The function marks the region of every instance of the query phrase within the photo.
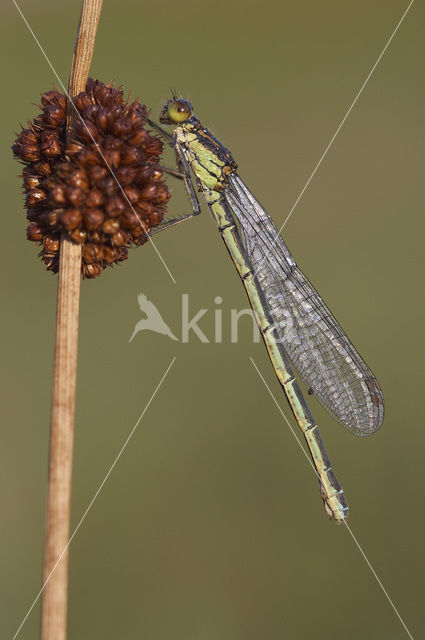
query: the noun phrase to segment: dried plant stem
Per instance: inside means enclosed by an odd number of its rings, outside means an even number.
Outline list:
[[[81,274],[81,246],[74,244],[62,236],[61,242],[58,286],[55,351],[50,433],[48,496],[44,556],[42,613],[41,640],[66,640],[68,568],[68,550],[71,496],[71,487],[77,362],[79,301]],[[94,48],[95,38],[103,0],[84,0],[73,58],[68,91],[71,98],[85,89]],[[75,119],[75,110],[68,103],[67,136],[71,135]]]

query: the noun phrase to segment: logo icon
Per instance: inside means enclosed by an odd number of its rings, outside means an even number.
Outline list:
[[[147,317],[140,320],[136,324],[132,335],[130,338],[129,342],[131,342],[137,333],[144,330],[149,330],[167,336],[174,341],[178,341],[178,338],[174,335],[169,327],[163,319],[158,309],[143,293],[138,294],[138,302],[140,309]]]

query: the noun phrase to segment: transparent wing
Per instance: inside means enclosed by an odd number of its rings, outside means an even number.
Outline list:
[[[329,413],[351,431],[359,435],[368,435],[377,430],[382,423],[384,414],[383,395],[378,382],[371,371],[309,281],[299,269],[268,214],[248,189],[237,174],[232,174],[223,195],[239,222],[242,241],[251,265],[264,295],[272,319],[286,352],[302,378]]]

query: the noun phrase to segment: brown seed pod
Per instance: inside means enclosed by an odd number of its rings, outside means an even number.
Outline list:
[[[24,173],[24,190],[28,192],[32,189],[37,188],[40,184],[40,180],[41,182],[40,176],[33,175],[27,174]]]
[[[38,224],[34,223],[31,223],[27,228],[27,239],[34,242],[38,242],[42,241],[43,237],[43,232],[41,228]]]
[[[54,90],[43,93],[41,97],[42,112],[29,126],[21,131],[12,148],[14,154],[26,165],[23,174],[26,197],[27,216],[30,222],[27,231],[27,238],[42,245],[41,257],[48,270],[57,272],[59,264],[59,249],[61,233],[66,233],[73,242],[83,245],[82,256],[82,274],[88,278],[98,277],[105,266],[126,260],[129,246],[143,244],[147,241],[149,229],[161,223],[169,196],[159,164],[163,144],[145,128],[147,115],[146,107],[136,101],[130,104],[124,101],[122,90],[89,78],[85,91],[75,97],[74,103],[83,121],[78,119],[72,140],[66,141],[66,97]]]
[[[90,279],[93,279],[97,277],[101,274],[103,270],[103,266],[99,263],[97,263],[89,264],[84,262],[83,265],[83,276]]]
[[[103,212],[97,208],[87,208],[84,213],[84,227],[89,231],[93,231],[101,226],[104,221],[105,216]]]
[[[45,198],[46,198],[46,192],[40,189],[32,189],[27,192],[26,200],[26,204],[28,208],[31,207],[36,206],[41,203],[42,203]]]
[[[54,235],[45,235],[43,241],[43,245],[45,250],[50,253],[57,253],[59,250],[60,244],[59,237]]]
[[[116,259],[117,255],[118,255],[117,250],[113,248],[106,245],[104,245],[104,258],[106,262],[108,265],[112,265]]]
[[[83,245],[87,237],[87,231],[78,228],[71,231],[69,235],[72,240],[77,244]]]
[[[60,227],[65,230],[70,231],[80,227],[83,218],[82,213],[80,209],[67,209],[60,215]]]

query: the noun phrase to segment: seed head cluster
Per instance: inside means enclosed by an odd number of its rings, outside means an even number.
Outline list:
[[[82,245],[82,272],[85,278],[99,277],[105,266],[125,260],[130,246],[143,244],[148,240],[148,230],[161,222],[170,194],[163,180],[159,160],[163,143],[145,129],[147,109],[137,101],[130,104],[124,101],[122,90],[89,78],[85,91],[74,97],[74,103],[81,118],[77,116],[75,129],[71,139],[66,143],[67,100],[65,96],[57,91],[45,92],[41,98],[42,113],[20,133],[12,148],[14,155],[24,163],[23,179],[28,220],[27,237],[42,246],[40,255],[48,270],[58,272],[60,239],[63,232],[74,242]]]

